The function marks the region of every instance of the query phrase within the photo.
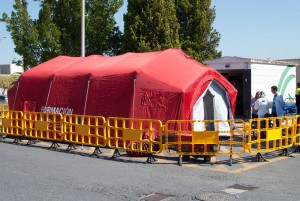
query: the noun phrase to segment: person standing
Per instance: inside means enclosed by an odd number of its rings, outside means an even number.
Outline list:
[[[258,109],[257,111],[254,107],[256,100],[258,100],[260,97],[260,93],[261,92],[257,91],[254,98],[251,99],[252,114],[252,118],[258,118]]]
[[[276,87],[275,85],[271,87],[271,92],[275,95],[273,96],[272,109],[272,116],[275,117],[279,117],[284,116],[284,111],[285,103],[283,99],[283,96],[276,91],[278,90],[277,85]],[[276,126],[280,125],[279,124],[279,120],[277,118],[276,122]]]
[[[268,99],[267,99],[265,94],[262,90],[260,93],[260,98],[256,100],[254,105],[254,109],[258,111],[258,118],[263,118],[267,115],[265,114],[269,115],[269,108]]]

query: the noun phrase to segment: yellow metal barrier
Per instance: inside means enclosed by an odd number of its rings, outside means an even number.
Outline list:
[[[13,136],[16,137],[15,143],[17,139],[24,136],[23,130],[24,126],[23,117],[23,113],[20,111],[8,111],[2,119],[1,133],[5,135]]]
[[[271,152],[277,150],[283,150],[282,155],[289,156],[288,148],[294,145],[300,150],[300,115],[291,116],[251,119],[246,127],[244,120],[205,120],[201,121],[193,120],[170,120],[163,126],[160,120],[111,117],[106,121],[104,117],[98,116],[76,115],[66,115],[35,112],[7,111],[9,107],[5,104],[0,105],[1,119],[2,124],[1,129],[2,134],[16,137],[15,141],[21,137],[25,137],[31,139],[39,139],[57,142],[66,142],[72,144],[79,144],[95,147],[95,151],[101,152],[98,147],[107,147],[115,149],[114,157],[118,156],[118,150],[121,149],[126,151],[128,155],[139,156],[148,156],[147,162],[156,161],[152,154],[160,154],[164,148],[167,153],[172,155],[179,154],[178,164],[182,165],[182,157],[204,157],[207,162],[212,155],[230,155],[230,165],[232,165],[232,156],[235,154],[244,154],[246,148],[252,153],[256,154],[255,161],[265,161],[261,154],[263,152]],[[246,143],[245,132],[248,131],[248,138]]]
[[[294,133],[295,131],[294,140],[294,145],[297,146],[297,150],[296,148],[295,152],[300,152],[300,115],[296,115],[298,116],[295,116],[294,125],[295,125],[294,129],[295,127]]]
[[[23,119],[24,117],[24,133],[27,138],[32,139],[38,139],[55,142],[64,140],[63,139],[63,118],[61,114],[54,114],[39,112],[24,112]]]
[[[164,128],[165,140],[165,147],[168,154],[179,154],[178,164],[182,166],[182,155],[186,161],[191,156],[196,158],[200,156],[204,157],[204,161],[210,161],[211,155],[221,154],[225,154],[230,155],[230,165],[232,165],[232,154],[244,154],[245,150],[245,128],[244,130],[245,124],[243,120],[174,120],[168,120]]]
[[[6,116],[7,113],[9,109],[8,104],[0,104],[0,117],[1,119]]]
[[[98,147],[105,147],[106,145],[106,122],[104,117],[98,116],[79,115],[71,114],[65,114],[64,117],[64,141],[69,143],[72,144],[79,144],[83,145],[96,147],[94,154],[98,153],[102,153],[101,152]]]
[[[115,150],[113,157],[117,157],[119,154],[118,150],[122,149],[126,151],[128,155],[139,156],[148,156],[147,162],[155,161],[153,154],[159,154],[162,150],[162,124],[160,120],[144,119],[121,118],[115,117],[110,117],[107,124],[108,146],[110,148],[114,148]]]
[[[283,117],[276,117],[266,118],[250,119],[248,127],[248,138],[247,147],[250,153],[256,153],[255,161],[266,161],[261,154],[263,152],[269,152],[284,149],[282,155],[288,155],[287,148],[292,147],[294,142],[294,138],[295,128],[294,124],[296,119],[292,116],[285,116]]]
[[[3,116],[4,118],[8,112],[9,108],[8,109],[8,104],[0,104],[0,129],[1,129]],[[7,136],[5,134],[1,134],[0,132],[0,141],[2,140],[3,136]]]

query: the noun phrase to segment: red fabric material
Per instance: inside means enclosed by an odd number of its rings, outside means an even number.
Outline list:
[[[37,105],[36,111],[40,111],[54,113],[67,113],[93,115],[108,117],[112,116],[141,118],[160,119],[164,122],[170,119],[192,119],[192,111],[194,104],[207,87],[210,82],[214,80],[221,84],[227,91],[233,113],[234,114],[237,91],[223,76],[214,69],[206,66],[190,58],[180,50],[174,49],[169,49],[164,51],[141,53],[129,53],[122,55],[112,57],[108,57],[97,55],[93,55],[86,58],[61,56],[37,66],[23,73],[19,82],[19,86],[15,85],[8,93],[9,100],[9,104],[14,106],[13,110],[22,110],[22,104],[26,101],[35,101]]]

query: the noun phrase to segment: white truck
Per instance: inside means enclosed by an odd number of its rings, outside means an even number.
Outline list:
[[[240,118],[247,119],[251,118],[251,98],[254,97],[257,91],[264,91],[269,101],[272,101],[273,95],[271,92],[271,86],[276,85],[278,88],[278,92],[283,95],[285,101],[289,103],[294,103],[295,96],[296,82],[296,66],[300,64],[292,62],[286,61],[280,61],[262,60],[245,58],[237,57],[221,57],[221,58],[210,60],[203,62],[207,65],[212,67],[216,69],[234,85],[238,91],[236,106],[235,118]]]

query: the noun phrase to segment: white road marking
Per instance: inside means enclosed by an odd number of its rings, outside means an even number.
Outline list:
[[[241,193],[247,192],[249,190],[244,190],[232,188],[228,188],[224,190],[221,191],[228,193],[229,194],[235,195]]]

